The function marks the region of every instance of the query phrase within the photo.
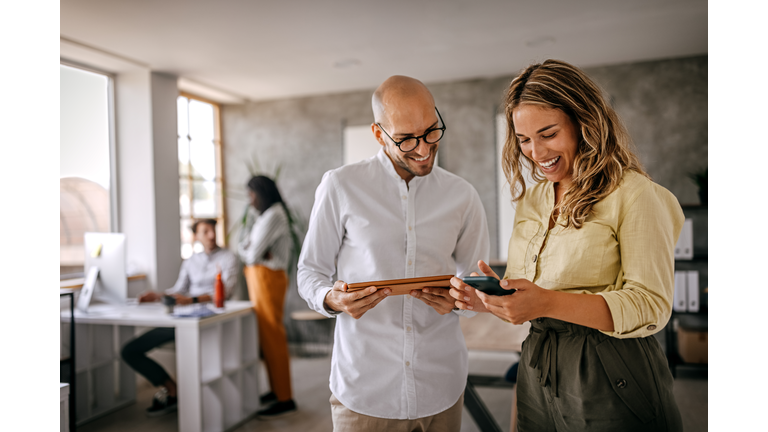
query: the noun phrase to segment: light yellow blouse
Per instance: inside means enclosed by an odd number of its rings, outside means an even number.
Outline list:
[[[591,214],[580,229],[562,227],[565,219],[561,216],[552,230],[548,230],[548,221],[554,207],[554,183],[546,181],[529,188],[517,205],[513,232],[510,241],[505,279],[526,279],[546,289],[575,293],[602,294],[610,309],[615,330],[604,334],[619,338],[645,337],[660,331],[666,324],[671,314],[674,289],[674,248],[684,221],[683,212],[675,196],[669,191],[634,171],[627,171],[617,189],[594,206]]]

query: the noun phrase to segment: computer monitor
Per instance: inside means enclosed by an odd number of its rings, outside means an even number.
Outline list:
[[[85,249],[85,261],[84,270],[87,275],[93,266],[99,269],[93,296],[99,300],[110,303],[125,303],[127,296],[127,285],[125,239],[125,235],[120,233],[92,233],[85,233],[84,241]]]

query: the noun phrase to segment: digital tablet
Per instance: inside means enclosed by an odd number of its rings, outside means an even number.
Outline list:
[[[348,284],[348,288],[347,292],[352,292],[364,289],[374,285],[377,289],[390,288],[393,292],[389,295],[400,295],[409,294],[411,290],[422,289],[428,287],[450,288],[450,280],[454,275],[443,275],[438,276],[411,278],[364,282]]]

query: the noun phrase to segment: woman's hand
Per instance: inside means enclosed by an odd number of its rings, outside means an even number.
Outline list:
[[[489,312],[506,321],[516,324],[521,324],[536,318],[548,316],[552,291],[544,289],[525,279],[510,279],[499,282],[503,289],[517,289],[513,294],[505,296],[496,296],[477,291],[476,294],[483,305]]]
[[[449,293],[455,300],[455,306],[460,309],[467,310],[472,310],[478,312],[488,312],[483,302],[479,300],[476,294],[476,290],[472,287],[466,284],[458,277],[451,278],[451,288]],[[485,276],[490,276],[499,279],[499,277],[484,261],[480,260],[478,264],[479,269],[483,272]],[[478,272],[472,272],[470,276],[479,276]]]

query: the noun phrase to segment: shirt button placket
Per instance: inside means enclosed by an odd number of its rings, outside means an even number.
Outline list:
[[[411,301],[405,301],[404,315],[403,313],[404,320],[403,324],[406,328],[403,358],[407,404],[406,402],[407,411],[406,414],[408,418],[415,418],[417,412],[416,387],[412,364],[415,347],[415,336],[412,330],[412,324],[413,310],[415,306],[412,295],[404,296]],[[413,198],[414,189],[409,190],[402,190],[402,195],[405,212],[404,228],[406,235],[406,253],[405,262],[406,266],[405,277],[414,277],[415,273],[415,265],[416,246],[415,231],[413,228],[415,224],[414,213],[415,212]]]

